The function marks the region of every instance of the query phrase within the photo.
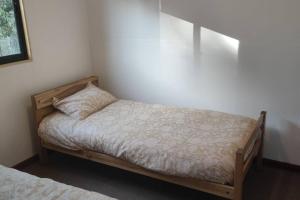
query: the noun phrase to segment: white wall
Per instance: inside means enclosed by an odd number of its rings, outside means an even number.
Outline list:
[[[24,0],[33,56],[33,61],[20,64],[14,64],[0,69],[0,163],[11,166],[33,155],[35,151],[30,108],[30,95],[39,91],[87,76],[95,72],[102,78],[103,87],[111,91],[119,97],[148,102],[211,109],[256,117],[263,108],[269,111],[265,157],[300,165],[300,158],[297,154],[300,141],[300,94],[298,74],[300,73],[300,27],[298,10],[300,2],[296,0],[241,1],[237,0],[222,1],[214,0],[162,0],[161,8],[158,0],[88,0],[88,14],[85,0]]]
[[[256,117],[263,108],[269,112],[267,124],[268,128],[266,139],[265,157],[300,165],[300,158],[298,154],[300,141],[300,81],[298,77],[300,73],[300,30],[299,15],[300,0],[267,0],[263,1],[255,0],[250,1],[230,0],[226,1],[212,0],[162,0],[160,13],[160,5],[158,0],[89,0],[90,31],[94,70],[102,77],[103,86],[121,98],[191,107],[211,109]]]
[[[11,166],[24,160],[30,157],[35,153],[32,126],[32,120],[30,96],[36,92],[66,83],[92,74],[91,60],[89,44],[87,9],[85,1],[79,0],[24,0],[33,57],[33,61],[20,64],[13,64],[0,69],[0,160],[0,164]]]

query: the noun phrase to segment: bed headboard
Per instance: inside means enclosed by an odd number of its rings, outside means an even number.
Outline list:
[[[91,82],[96,85],[98,86],[98,77],[94,76],[90,76],[92,77],[85,78],[72,83],[68,84],[52,89],[31,96],[32,101],[32,105],[34,116],[34,122],[37,129],[39,125],[43,118],[48,115],[55,111],[54,107],[52,105],[52,101],[53,97],[62,98],[69,96],[86,87],[87,83]]]

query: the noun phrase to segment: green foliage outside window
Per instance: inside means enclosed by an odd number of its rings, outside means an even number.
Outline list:
[[[3,39],[12,35],[13,32],[15,32],[15,22],[13,8],[14,10],[13,5],[11,0],[0,0],[0,27],[1,27],[0,31],[0,35],[1,39]]]
[[[20,53],[20,50],[18,38],[16,26],[16,22],[15,18],[13,2],[12,0],[0,0],[0,56],[5,56]]]

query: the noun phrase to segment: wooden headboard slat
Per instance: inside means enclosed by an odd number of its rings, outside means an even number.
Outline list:
[[[92,77],[85,78],[70,84],[64,85],[60,87],[50,90],[32,96],[34,103],[35,109],[39,110],[40,109],[50,106],[52,106],[52,103],[53,97],[62,98],[69,96],[84,88],[88,82],[92,82],[96,85],[98,85],[98,78],[95,76],[90,76]]]
[[[98,86],[98,77],[94,76],[90,76],[92,77],[85,78],[75,82],[68,84],[40,93],[31,96],[33,109],[34,116],[34,120],[36,131],[37,131],[39,125],[43,118],[50,114],[54,112],[55,110],[52,104],[53,97],[62,98],[69,96],[77,92],[86,87],[86,85],[90,82],[91,82],[97,86]]]

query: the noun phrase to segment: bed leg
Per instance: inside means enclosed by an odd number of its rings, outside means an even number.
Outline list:
[[[42,141],[39,137],[38,140],[38,145],[37,145],[39,157],[41,163],[43,164],[47,164],[48,162],[48,150],[43,147],[42,145]]]
[[[39,158],[41,163],[44,164],[48,163],[48,150],[42,147],[40,147],[39,150]]]
[[[263,168],[263,159],[262,154],[263,156],[262,146],[258,153],[256,160],[256,164],[255,162],[256,166],[255,164],[257,170],[262,170]]]
[[[260,128],[261,130],[261,143],[258,154],[257,153],[256,163],[256,167],[258,170],[262,170],[263,166],[263,156],[264,140],[265,130],[266,114],[267,114],[266,111],[262,111],[261,114],[263,117],[263,121]]]
[[[235,191],[234,199],[232,200],[242,200],[243,198],[243,188],[242,187],[237,191]]]
[[[239,149],[236,154],[235,175],[234,173],[234,196],[233,200],[242,200],[243,198],[243,179],[244,181],[243,174],[243,169],[244,155],[242,150],[240,149]]]

